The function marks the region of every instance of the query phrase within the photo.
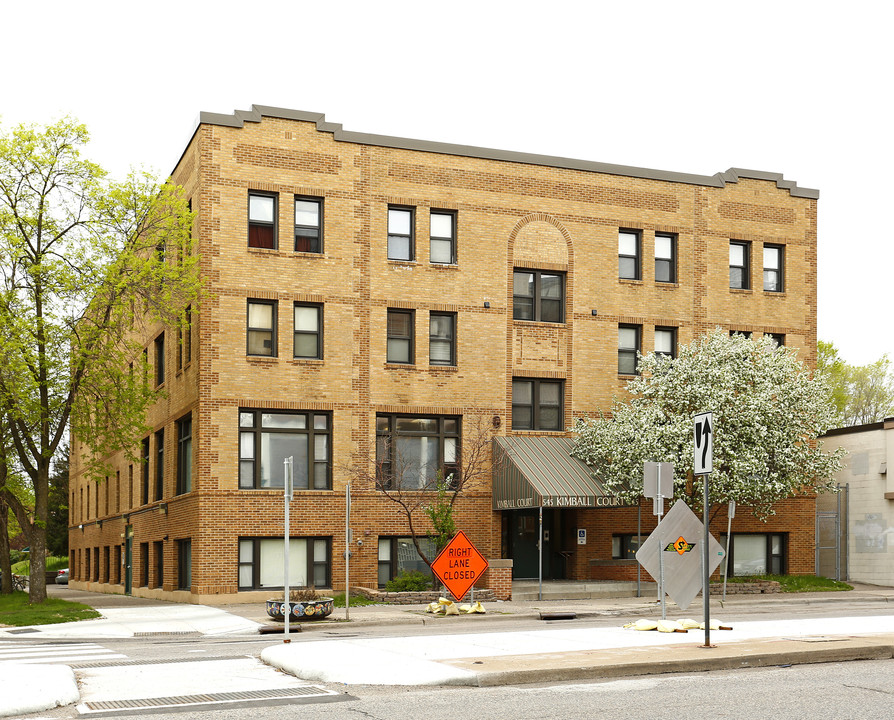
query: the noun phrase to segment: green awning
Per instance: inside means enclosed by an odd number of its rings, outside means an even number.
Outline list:
[[[501,436],[493,439],[495,464],[492,493],[494,510],[507,510],[540,507],[572,508],[577,507],[616,507],[626,505],[617,498],[607,494],[583,461],[571,456],[575,440],[562,436],[533,436]]]

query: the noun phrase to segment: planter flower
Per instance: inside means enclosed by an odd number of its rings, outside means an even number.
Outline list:
[[[333,609],[333,598],[317,596],[313,590],[298,590],[290,592],[289,606],[291,606],[290,621],[322,619],[331,614]],[[283,600],[272,599],[266,601],[267,614],[272,618],[280,621],[284,621]]]

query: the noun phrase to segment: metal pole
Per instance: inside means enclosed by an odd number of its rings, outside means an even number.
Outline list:
[[[709,496],[708,475],[706,472],[703,476],[704,491],[703,502],[704,532],[702,557],[703,567],[703,593],[705,637],[705,647],[711,647],[710,642],[710,598],[708,549],[710,536],[709,531]]]
[[[837,490],[836,497],[837,504],[835,528],[836,532],[836,540],[835,544],[836,554],[836,580],[841,581],[841,505],[840,484],[839,482]]]
[[[283,604],[284,624],[284,643],[290,643],[289,628],[291,609],[289,594],[289,571],[290,519],[291,481],[291,471],[292,457],[284,458],[284,582],[284,600]]]
[[[729,550],[731,545],[731,520],[734,514],[735,505],[735,501],[730,501],[728,508],[728,524],[726,546],[724,557],[724,572],[723,595],[723,601],[725,601],[727,583],[728,573]]]
[[[543,564],[543,508],[541,504],[539,508],[539,528],[538,551],[538,577],[539,583],[538,600],[542,601]]]
[[[346,484],[346,501],[345,524],[345,541],[346,545],[345,558],[345,608],[346,612],[345,617],[346,622],[350,620],[350,584],[349,580],[350,576],[349,569],[350,564],[351,546],[350,516],[351,504],[350,483]]]
[[[641,546],[641,519],[642,513],[641,500],[638,504],[638,515],[637,538],[637,551]],[[641,586],[641,564],[637,561],[637,598],[642,597]]]

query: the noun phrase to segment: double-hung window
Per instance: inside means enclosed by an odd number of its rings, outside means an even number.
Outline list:
[[[164,489],[164,477],[165,473],[164,460],[164,442],[165,436],[164,429],[160,429],[155,434],[156,447],[155,488],[155,500],[159,500],[163,499]]]
[[[730,241],[729,254],[729,285],[731,289],[750,289],[750,243],[738,241]]]
[[[674,358],[676,354],[676,328],[668,327],[656,327],[654,335],[655,354],[661,357],[668,358]]]
[[[783,278],[783,246],[779,245],[764,245],[763,250],[763,290],[769,292],[782,292],[784,287]]]
[[[177,421],[177,495],[192,491],[192,418],[190,413]]]
[[[156,387],[163,385],[165,381],[165,338],[163,332],[154,340],[155,358],[155,377]]]
[[[322,359],[322,305],[318,304],[296,303],[294,307],[294,357],[299,358]]]
[[[627,230],[621,229],[618,236],[619,278],[624,279],[641,280],[641,232],[634,230]]]
[[[456,365],[456,313],[439,313],[431,312],[430,317],[429,362],[433,365],[439,365],[452,366]]]
[[[381,487],[389,489],[418,490],[436,490],[439,476],[444,481],[451,475],[455,477],[459,470],[460,430],[460,418],[453,416],[419,416],[388,414],[378,414],[376,420],[376,462],[378,481]]]
[[[248,300],[247,307],[247,354],[261,356],[276,356],[276,302],[265,300]]]
[[[299,252],[322,253],[323,204],[322,199],[306,197],[295,197],[295,251]]]
[[[655,282],[675,283],[677,274],[676,269],[676,250],[677,240],[675,235],[670,234],[656,233],[655,238]]]
[[[240,590],[275,588],[284,588],[284,542],[281,538],[240,538],[238,554],[238,586]],[[322,538],[289,538],[289,587],[331,587],[331,537]]]
[[[430,262],[438,264],[456,264],[456,214],[451,212],[432,210],[430,214]]]
[[[388,207],[388,228],[387,255],[388,259],[410,261],[414,260],[414,210],[410,208]]]
[[[275,195],[263,194],[251,192],[249,196],[248,221],[248,246],[256,248],[276,249],[277,245],[276,239],[277,199]]]
[[[413,310],[396,310],[388,309],[387,314],[387,338],[386,363],[410,364],[414,363],[414,322],[415,318]]]
[[[618,348],[618,374],[631,375],[637,374],[637,354],[641,349],[641,325],[619,325]]]
[[[520,430],[563,430],[564,414],[563,407],[564,381],[533,379],[512,379],[512,428]]]
[[[513,274],[513,318],[517,320],[530,320],[544,322],[563,323],[564,319],[565,294],[564,289],[564,274],[544,271],[524,270],[515,270]]]
[[[284,484],[284,459],[293,457],[293,484],[295,489],[330,489],[331,416],[324,412],[305,412],[278,410],[262,410],[242,409],[239,413],[239,488],[282,488]]]

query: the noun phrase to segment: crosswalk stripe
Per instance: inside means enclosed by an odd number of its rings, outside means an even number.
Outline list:
[[[67,664],[88,661],[123,659],[127,657],[95,643],[81,643],[30,645],[24,644],[6,644],[0,645],[0,664],[12,662],[26,664],[42,663],[44,664],[63,663]]]

